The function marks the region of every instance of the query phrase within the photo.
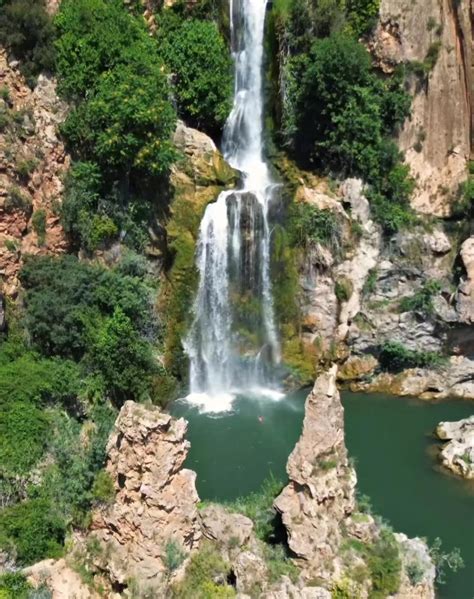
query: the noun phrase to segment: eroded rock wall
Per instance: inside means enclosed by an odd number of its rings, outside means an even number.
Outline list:
[[[55,81],[44,75],[40,75],[36,86],[32,91],[26,84],[15,62],[9,62],[5,52],[0,50],[0,87],[2,91],[0,102],[0,270],[4,294],[13,295],[18,291],[18,275],[24,254],[61,254],[68,248],[59,218],[59,207],[62,199],[63,176],[71,162],[58,135],[57,125],[65,119],[67,106],[57,97]]]
[[[399,136],[399,144],[418,186],[412,198],[412,205],[419,212],[441,216],[449,214],[451,206],[461,181],[466,178],[466,169],[471,151],[472,77],[471,72],[472,50],[470,3],[465,0],[427,0],[415,3],[410,0],[381,0],[379,22],[369,45],[376,62],[385,72],[391,72],[399,64],[404,63],[415,72],[408,78],[410,91],[413,95],[411,116],[406,122]]]
[[[99,542],[100,548],[95,557],[96,571],[104,573],[110,582],[127,585],[133,578],[139,586],[159,592],[167,585],[166,553],[170,543],[175,544],[186,554],[197,547],[201,535],[197,509],[198,497],[195,485],[195,473],[182,467],[189,449],[189,443],[185,438],[188,423],[182,419],[176,420],[152,406],[146,406],[127,401],[122,408],[107,446],[107,470],[115,484],[116,496],[113,505],[94,512],[91,537]]]

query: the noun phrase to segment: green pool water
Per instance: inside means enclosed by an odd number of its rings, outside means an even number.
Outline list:
[[[346,425],[346,441],[350,454],[355,457],[360,492],[370,496],[374,510],[391,523],[395,529],[411,536],[424,536],[431,540],[440,536],[446,549],[460,547],[466,566],[462,571],[447,576],[446,585],[440,586],[438,594],[441,599],[474,599],[474,485],[439,471],[434,453],[436,443],[431,434],[437,423],[443,420],[458,420],[474,413],[474,403],[455,401],[429,403],[377,394],[372,395],[343,393]],[[189,422],[190,453],[186,465],[198,473],[197,485],[200,499],[229,500],[256,490],[270,473],[284,480],[286,460],[300,434],[307,391],[300,391],[277,401],[244,397],[235,400],[232,412],[217,414],[201,414],[198,409],[183,402],[176,402],[172,410],[175,415],[185,417]]]

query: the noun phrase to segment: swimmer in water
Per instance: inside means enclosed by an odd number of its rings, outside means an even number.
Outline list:
[[[259,422],[262,423],[264,422],[264,420],[263,416],[259,416],[258,419]]]

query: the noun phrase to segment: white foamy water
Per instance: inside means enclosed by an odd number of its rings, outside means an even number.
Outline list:
[[[223,152],[226,160],[243,174],[241,189],[222,192],[216,202],[208,206],[201,222],[197,250],[197,264],[200,280],[194,307],[194,321],[184,345],[190,360],[190,393],[187,399],[207,412],[228,411],[236,394],[258,395],[275,399],[282,395],[272,381],[273,368],[280,360],[280,348],[274,314],[270,273],[270,231],[268,212],[276,187],[263,156],[263,122],[262,67],[266,0],[230,0],[233,57],[235,66],[235,83],[233,107],[224,129]]]

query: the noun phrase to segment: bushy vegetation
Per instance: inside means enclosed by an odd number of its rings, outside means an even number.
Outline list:
[[[165,11],[158,30],[158,37],[161,53],[168,68],[174,74],[174,85],[180,114],[193,125],[212,133],[218,133],[223,126],[231,108],[232,88],[232,63],[227,45],[214,22],[195,19],[182,19],[170,11]]]
[[[400,305],[400,312],[406,312],[410,311],[415,312],[419,312],[425,316],[429,316],[433,314],[434,309],[433,298],[440,293],[442,287],[439,281],[435,280],[427,280],[420,289],[410,296],[402,298]]]
[[[434,352],[421,351],[408,349],[400,343],[396,342],[386,342],[380,347],[379,360],[382,369],[387,371],[396,373],[409,368],[437,368],[443,365],[445,361],[441,354]]]
[[[33,86],[41,71],[53,72],[55,63],[55,51],[54,47],[55,31],[51,18],[47,12],[45,0],[1,0],[0,5],[0,44],[9,49],[20,62],[20,69],[29,84]]]
[[[229,599],[237,595],[233,587],[225,583],[230,572],[230,564],[226,563],[216,548],[209,543],[203,543],[198,551],[192,555],[190,562],[186,569],[186,573],[185,577],[173,590],[172,595],[174,599]],[[217,580],[222,581],[218,583]]]
[[[0,599],[29,599],[32,588],[23,574],[19,572],[9,572],[0,576]]]
[[[254,524],[254,529],[257,537],[264,541],[270,541],[275,540],[275,536],[276,512],[273,506],[273,502],[280,492],[283,486],[282,482],[271,476],[264,481],[260,490],[243,497],[237,499],[228,506],[230,510],[241,513],[251,519]]]
[[[303,247],[307,247],[315,243],[319,243],[337,251],[340,245],[340,227],[335,214],[329,210],[321,210],[312,204],[305,202],[299,202],[291,205],[288,217],[289,221],[288,227],[291,235],[291,243],[297,246]]]
[[[166,210],[168,198],[165,191],[164,180],[175,157],[171,136],[175,126],[176,114],[170,99],[171,90],[156,40],[149,35],[143,17],[129,13],[121,0],[64,0],[56,19],[58,38],[56,43],[57,55],[58,89],[74,106],[61,129],[75,160],[67,180],[62,219],[66,230],[75,245],[91,253],[120,237],[127,245],[141,251],[148,241],[147,227],[155,210]]]
[[[34,346],[47,356],[58,356],[79,362],[87,375],[95,377],[95,385],[101,387],[118,406],[127,397],[141,398],[150,390],[153,367],[151,349],[146,336],[154,336],[150,289],[140,279],[98,266],[80,262],[71,255],[59,258],[41,257],[27,260],[21,272],[21,280],[25,290],[25,324]]]

